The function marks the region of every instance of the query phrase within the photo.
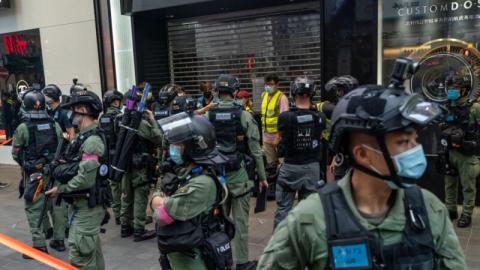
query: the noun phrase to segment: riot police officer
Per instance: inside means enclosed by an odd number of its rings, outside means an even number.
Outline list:
[[[165,118],[171,115],[171,106],[173,101],[177,96],[177,95],[183,91],[181,87],[177,85],[173,84],[167,84],[160,89],[158,99],[157,101],[152,104],[152,110],[156,121]]]
[[[284,157],[284,164],[281,166],[276,185],[276,194],[277,208],[275,214],[274,229],[287,215],[292,208],[297,191],[299,200],[305,199],[310,194],[315,192],[319,187],[319,182],[321,179],[320,169],[321,147],[321,140],[322,132],[325,127],[325,118],[324,114],[317,111],[311,102],[311,99],[315,92],[315,82],[305,77],[298,77],[291,85],[291,96],[295,98],[295,106],[288,111],[284,112],[279,115],[278,125],[279,135],[281,139],[277,149],[280,157]]]
[[[32,237],[33,247],[42,251],[48,253],[42,226],[38,227],[36,223],[40,220],[41,210],[44,203],[45,197],[43,193],[47,179],[46,176],[42,176],[44,168],[53,160],[57,145],[62,138],[62,131],[59,125],[50,118],[45,109],[45,98],[40,92],[33,90],[29,90],[23,97],[22,105],[24,110],[24,122],[18,126],[14,133],[13,140],[12,154],[13,158],[22,168],[22,179],[20,185],[20,195],[24,197],[25,203],[25,210]],[[51,243],[56,250],[65,251],[64,241],[65,219],[65,213],[61,211],[52,211],[52,216],[55,230],[54,239]],[[24,254],[23,258],[28,259],[32,259]]]
[[[70,119],[71,113],[70,111],[64,109],[60,107],[62,93],[60,89],[57,85],[53,84],[49,84],[42,89],[42,92],[45,97],[46,101],[46,106],[49,114],[61,127],[63,132],[66,133],[68,140],[74,139],[75,132],[72,124]]]
[[[162,139],[159,128],[152,111],[145,109],[144,116],[139,125],[137,133],[138,135],[132,151],[131,161],[122,180],[122,188],[123,194],[120,213],[121,227],[121,237],[125,238],[133,234],[135,242],[151,239],[155,237],[155,231],[145,230],[146,217],[146,213],[150,188],[152,170],[156,163],[154,160],[154,154],[157,147],[161,145]],[[136,97],[141,97],[143,89],[139,88]]]
[[[156,223],[158,245],[162,254],[167,254],[171,268],[199,270],[205,269],[231,269],[232,258],[230,242],[235,230],[232,224],[223,213],[223,204],[227,193],[217,174],[227,159],[216,150],[216,141],[214,129],[206,118],[199,116],[190,116],[184,112],[161,120],[160,125],[166,140],[169,144],[169,151],[172,161],[179,167],[177,174],[167,173],[162,180],[161,189],[154,193],[153,198],[150,204]],[[162,270],[169,266],[164,265],[161,260]]]
[[[321,188],[319,194],[312,194],[298,205],[277,228],[260,261],[259,269],[359,269],[466,269],[464,256],[446,209],[435,195],[416,186],[427,165],[422,146],[416,142],[416,127],[425,125],[440,115],[440,109],[417,95],[406,95],[403,89],[386,89],[381,86],[364,86],[352,91],[340,100],[333,113],[330,146],[332,151],[347,155],[353,168],[341,181],[334,181]]]
[[[73,119],[72,124],[78,127],[79,132],[74,139],[68,146],[63,157],[64,161],[53,170],[53,176],[62,183],[44,194],[54,197],[60,196],[71,205],[73,221],[69,231],[69,258],[72,265],[84,269],[105,269],[104,260],[99,237],[100,227],[105,214],[105,209],[109,204],[111,193],[107,180],[108,167],[106,163],[108,151],[104,136],[96,122],[102,110],[102,103],[100,99],[93,91],[81,90],[74,93],[64,107],[72,109]]]
[[[457,226],[461,228],[471,226],[473,210],[475,206],[476,186],[476,180],[480,173],[480,163],[478,156],[480,153],[480,104],[471,102],[468,95],[470,86],[459,76],[455,76],[447,79],[448,115],[445,123],[441,125],[443,137],[447,146],[447,163],[450,168],[449,172],[445,175],[445,202],[452,220],[457,219]],[[463,204],[462,213],[459,219],[458,217],[457,206],[458,180],[462,183]]]
[[[123,98],[123,94],[116,90],[108,90],[104,95],[103,99],[104,113],[100,116],[99,121],[99,125],[102,129],[104,133],[106,140],[109,153],[109,160],[110,162],[115,154],[116,136],[119,128],[118,126],[120,119],[122,113],[121,108]],[[120,217],[121,197],[122,193],[121,188],[121,183],[110,181],[110,185],[112,192],[112,208],[115,218],[116,224],[120,226]]]
[[[357,87],[358,87],[359,83],[357,79],[349,75],[341,75],[343,76],[334,77],[325,84],[325,96],[321,98],[324,100],[316,105],[319,112],[324,113],[327,119],[327,128],[323,132],[323,144],[326,146],[330,137],[329,132],[331,124],[331,115],[339,99]],[[348,165],[341,155],[336,155],[336,153],[328,152],[328,147],[325,147],[322,155],[328,157],[322,161],[322,168],[327,167],[326,174],[328,182],[334,179],[339,180],[345,175]]]
[[[207,114],[208,118],[215,128],[218,144],[219,151],[228,157],[229,161],[226,167],[226,181],[230,196],[226,204],[226,211],[229,215],[231,211],[237,231],[236,237],[233,241],[235,246],[235,256],[237,265],[237,269],[255,269],[255,263],[248,260],[248,228],[249,206],[249,196],[253,183],[249,179],[245,166],[245,156],[248,148],[250,154],[255,161],[258,177],[260,180],[260,189],[268,187],[265,172],[262,153],[259,142],[260,136],[257,124],[250,113],[244,111],[242,106],[236,104],[233,98],[239,89],[239,83],[238,79],[230,75],[220,75],[215,82],[215,88],[219,95],[220,100],[217,106],[210,108]]]

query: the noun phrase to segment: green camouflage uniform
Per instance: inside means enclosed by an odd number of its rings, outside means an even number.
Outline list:
[[[71,264],[82,269],[105,269],[104,260],[99,236],[100,230],[100,224],[104,217],[105,211],[103,205],[98,205],[92,208],[88,208],[88,202],[86,198],[74,198],[72,206],[73,216],[73,221],[69,233],[68,245],[69,247],[69,257]],[[61,194],[84,190],[92,187],[96,184],[97,171],[100,164],[98,160],[86,159],[82,157],[82,161],[80,161],[77,175],[71,179],[68,183],[59,185],[58,189]],[[104,155],[106,147],[101,138],[97,135],[92,135],[80,146],[80,151],[82,155],[96,156],[98,158]],[[76,137],[98,127],[95,123],[81,131]]]
[[[46,247],[45,237],[43,228],[37,228],[37,223],[40,217],[42,207],[45,199],[44,195],[42,195],[35,201],[30,203],[30,202],[25,201],[25,211],[29,225],[34,247]],[[50,203],[48,207],[52,217],[54,234],[53,237],[54,240],[64,240],[65,235],[66,217],[66,204],[63,202],[57,206],[50,199]],[[24,149],[28,147],[29,137],[29,132],[26,124],[22,122],[15,131],[13,139],[13,148],[19,148]],[[57,137],[57,141],[62,140],[63,139],[61,127],[55,122],[55,130]],[[43,221],[43,227],[50,228],[51,226],[47,215]],[[12,151],[13,160],[19,160],[22,158],[18,155],[22,152],[16,152]],[[48,181],[48,178],[43,180]]]
[[[187,184],[180,188],[173,194],[165,199],[164,206],[157,209],[152,209],[152,214],[157,226],[163,226],[171,224],[175,225],[174,220],[185,221],[193,218],[199,215],[208,214],[215,202],[216,198],[216,186],[214,181],[207,175],[200,175],[190,179]],[[172,252],[167,254],[172,269],[187,270],[206,270],[206,266],[199,249],[194,249],[190,252]],[[160,196],[160,191],[156,191],[152,197]]]
[[[458,186],[459,178],[463,189],[463,208],[462,215],[471,217],[475,206],[476,186],[477,177],[480,175],[480,161],[476,155],[467,155],[460,153],[460,151],[452,148],[449,152],[449,161],[451,165],[457,169],[459,176],[445,176],[445,203],[448,209],[452,211],[457,211],[457,204]],[[477,128],[480,128],[480,103],[473,103],[469,112],[469,125],[477,125]]]
[[[264,251],[257,269],[306,269],[324,269],[328,260],[328,251],[325,219],[326,219],[320,198],[318,194],[312,194],[305,200],[301,201],[298,205],[279,225]],[[433,238],[435,254],[435,269],[466,269],[464,256],[457,237],[448,216],[448,211],[438,198],[426,190],[422,191]],[[402,189],[398,190],[395,202],[382,223],[377,226],[370,224],[358,211],[352,196],[350,175],[349,174],[337,183],[343,192],[347,204],[360,224],[369,231],[382,238],[385,245],[389,245],[400,242],[403,236],[406,220],[404,202],[404,193]]]
[[[122,180],[122,190],[123,196],[122,198],[120,216],[122,225],[133,225],[134,230],[142,230],[145,228],[146,214],[146,210],[148,202],[148,197],[150,189],[149,183],[150,179],[147,176],[147,168],[139,169],[130,168],[125,174]],[[138,136],[145,140],[147,140],[157,146],[162,143],[162,137],[157,122],[153,120],[153,121],[142,120],[138,129]]]
[[[112,193],[112,202],[111,207],[113,211],[115,218],[120,218],[121,201],[122,191],[121,182],[111,181],[110,182],[109,180]],[[118,111],[118,108],[114,107],[108,107],[106,113],[106,114],[110,114],[114,113]]]
[[[227,215],[232,215],[236,230],[235,236],[233,240],[234,250],[234,257],[236,260],[236,264],[243,264],[249,262],[248,247],[248,230],[250,202],[250,191],[253,186],[253,181],[250,181],[243,161],[242,166],[239,170],[226,172],[226,182],[229,193],[229,197],[225,203],[225,210]],[[257,124],[250,112],[243,111],[241,115],[241,122],[247,141],[249,151],[255,162],[257,173],[260,180],[266,180],[266,175],[263,160],[262,150],[260,144],[260,135]],[[220,108],[231,108],[236,106],[233,99],[227,100],[220,100],[217,106]]]

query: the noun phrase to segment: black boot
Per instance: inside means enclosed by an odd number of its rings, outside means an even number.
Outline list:
[[[54,249],[60,252],[66,251],[64,250],[66,249],[64,244],[64,240],[52,240],[51,242],[50,240],[49,246]]]
[[[448,210],[450,220],[452,221],[458,219],[458,212],[453,210]]]
[[[133,233],[133,228],[129,225],[123,225],[122,223],[121,228],[121,237],[124,238],[131,236]]]
[[[52,238],[53,236],[53,228],[49,228],[45,233],[45,239],[48,240]]]
[[[156,232],[143,229],[136,229],[134,232],[134,242],[137,242],[152,239],[156,236]]]
[[[47,254],[48,254],[48,252],[47,247],[34,247],[34,248],[43,252]],[[28,259],[26,260],[34,259],[32,258],[31,257],[24,254],[22,254],[23,259]]]
[[[472,220],[471,216],[464,215],[462,214],[460,218],[459,218],[457,222],[457,226],[460,228],[465,228],[470,226],[472,221]]]
[[[258,262],[256,261],[249,261],[249,262],[242,264],[237,264],[236,266],[236,270],[255,270]]]

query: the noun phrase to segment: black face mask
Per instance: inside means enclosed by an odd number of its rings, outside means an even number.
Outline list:
[[[212,92],[205,92],[203,95],[205,98],[210,99],[212,96]]]

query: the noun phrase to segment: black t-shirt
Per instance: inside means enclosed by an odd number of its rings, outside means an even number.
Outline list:
[[[70,128],[74,127],[73,126],[70,120],[71,111],[69,110],[62,109],[58,107],[55,110],[51,111],[49,111],[49,115],[59,124],[63,132],[66,132],[66,129]]]
[[[278,129],[282,136],[279,147],[283,149],[284,155],[285,163],[296,164],[304,164],[312,162],[319,161],[321,157],[321,135],[325,127],[326,120],[324,114],[319,112],[315,109],[304,109],[292,108],[291,111],[284,112],[279,115],[278,124]],[[302,128],[299,128],[299,121],[303,121],[304,118],[307,124],[310,120],[310,127],[305,126],[305,122]]]

